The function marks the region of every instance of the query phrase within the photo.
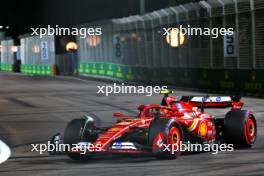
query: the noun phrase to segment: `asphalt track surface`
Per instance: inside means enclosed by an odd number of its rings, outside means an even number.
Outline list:
[[[180,157],[176,160],[157,160],[153,157],[120,157],[116,156],[112,157],[105,156],[82,163],[76,162],[71,160],[66,156],[49,156],[47,153],[42,155],[36,152],[31,152],[31,143],[42,143],[48,141],[53,134],[59,132],[63,132],[66,125],[72,119],[80,117],[84,114],[93,114],[100,118],[102,126],[108,126],[115,122],[115,118],[111,116],[113,112],[120,111],[127,113],[136,113],[136,107],[140,104],[160,103],[162,95],[157,95],[149,97],[142,95],[112,95],[108,97],[96,93],[98,90],[97,85],[105,85],[110,84],[101,82],[88,80],[83,80],[76,78],[35,78],[10,74],[0,73],[0,138],[8,144],[12,149],[12,155],[10,159],[0,166],[0,175],[21,176],[36,175],[40,176],[49,175],[63,175],[67,176],[78,175],[112,175],[116,176],[127,175],[125,176],[134,175],[140,176],[153,175],[199,175],[203,176],[208,175],[264,175],[264,99],[243,97],[245,108],[253,111],[257,120],[258,132],[258,136],[255,147],[248,149],[235,150],[234,152],[220,152],[215,155],[209,153],[204,153],[185,155]],[[176,90],[176,96],[199,94],[196,92],[192,92]],[[209,110],[217,116],[223,116],[228,109],[222,110]]]

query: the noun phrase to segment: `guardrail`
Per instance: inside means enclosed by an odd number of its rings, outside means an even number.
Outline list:
[[[264,70],[244,70],[220,69],[212,69],[190,68],[176,68],[178,69],[170,68],[153,68],[139,67],[119,64],[107,63],[96,63],[93,62],[89,63],[83,63],[79,64],[78,69],[79,74],[85,76],[95,76],[105,78],[135,82],[152,84],[156,84],[175,85],[181,87],[189,87],[201,89],[209,89],[217,91],[228,91],[260,93],[264,93],[264,77],[261,75],[264,75]]]

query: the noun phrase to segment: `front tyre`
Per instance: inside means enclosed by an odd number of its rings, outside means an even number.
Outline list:
[[[180,154],[179,147],[180,147],[180,143],[183,142],[183,134],[181,126],[173,119],[160,118],[162,119],[157,119],[152,122],[150,126],[148,139],[149,141],[149,145],[152,149],[152,151],[158,159],[173,159],[177,158]]]
[[[65,131],[64,138],[64,143],[70,145],[70,148],[75,147],[73,146],[79,143],[79,142],[84,141],[85,133],[85,129],[84,129],[86,125],[85,124],[85,119],[75,119],[68,123],[68,124]],[[70,151],[68,154],[68,155],[71,159],[78,160],[83,160],[87,159],[87,156],[83,154],[78,153],[74,153]]]

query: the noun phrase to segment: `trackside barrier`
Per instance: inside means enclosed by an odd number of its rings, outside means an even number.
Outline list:
[[[3,71],[12,72],[13,70],[13,64],[6,64],[2,63],[1,65],[0,63],[0,70]]]
[[[105,78],[109,78],[117,80],[122,80],[134,82],[153,84],[161,84],[176,85],[180,87],[190,87],[202,89],[209,89],[217,91],[232,91],[241,92],[243,91],[257,93],[262,93],[264,88],[264,79],[262,75],[264,75],[264,70],[239,70],[239,73],[237,70],[223,69],[218,69],[182,68],[175,69],[161,68],[156,68],[156,69],[144,67],[139,67],[119,64],[107,63],[81,63],[78,67],[79,74],[83,76],[97,76]]]
[[[3,71],[8,72],[12,72],[15,62],[15,56],[14,58],[15,53],[13,52],[12,48],[14,45],[14,40],[11,38],[7,38],[3,40],[2,40],[0,44],[1,44],[1,51],[0,70]]]
[[[85,38],[76,37],[78,48],[77,52],[78,62],[78,75],[104,77],[121,80],[154,84],[167,84],[176,86],[215,90],[240,91],[264,94],[264,39],[263,35],[264,21],[264,0],[207,0],[163,9],[145,14],[84,24],[77,26],[77,28],[102,28],[102,36],[88,36]],[[45,36],[41,39],[37,36],[26,35],[21,37],[21,60],[22,62],[21,69],[23,73],[34,75],[53,75],[56,73],[55,50],[55,36]],[[163,34],[165,28],[179,27],[180,25],[185,28],[191,27],[216,29],[223,28],[234,28],[234,35],[229,40],[221,35],[216,38],[206,35],[199,36],[185,35],[183,44],[179,46],[175,47],[170,46],[168,40]],[[10,69],[10,66],[4,65],[0,68]]]
[[[222,91],[237,91],[264,94],[264,40],[263,36],[264,20],[264,0],[207,0],[163,9],[142,15],[138,15],[104,21],[89,23],[81,25],[79,27],[102,27],[103,35],[92,38],[76,39],[79,47],[78,54],[79,65],[78,70],[80,75],[89,75],[136,82],[140,82],[160,84],[168,84],[183,87],[217,90]],[[216,38],[206,35],[200,36],[186,35],[183,45],[176,47],[171,47],[163,34],[163,28],[179,27],[181,25],[186,28],[188,27],[217,29],[222,28],[234,28],[234,35],[229,40],[221,35]]]
[[[55,74],[54,63],[53,65],[45,64],[38,64],[32,65],[26,64],[22,64],[21,67],[21,72],[25,74],[32,75],[43,75],[54,76]]]
[[[55,76],[56,72],[55,59],[55,37],[53,36],[44,36],[41,38],[38,36],[31,36],[30,34],[26,34],[22,36],[20,36],[21,50],[21,65],[20,69],[23,74],[31,75],[48,76]]]

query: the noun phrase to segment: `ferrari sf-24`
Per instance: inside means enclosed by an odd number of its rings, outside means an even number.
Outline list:
[[[251,111],[242,109],[244,104],[241,100],[241,96],[182,96],[178,101],[166,91],[161,103],[162,104],[141,105],[138,107],[139,113],[136,115],[128,115],[118,112],[113,114],[117,119],[114,125],[107,127],[102,127],[96,126],[96,121],[94,117],[88,116],[70,121],[66,127],[63,139],[63,141],[58,133],[52,138],[51,142],[55,144],[68,144],[71,148],[65,153],[71,158],[75,160],[82,160],[91,158],[99,154],[149,154],[161,159],[172,159],[177,158],[182,151],[177,152],[164,149],[166,145],[178,146],[182,143],[189,142],[193,144],[231,144],[236,148],[249,148],[255,143],[257,134],[257,126],[255,117]],[[222,117],[216,117],[205,112],[206,108],[232,108]],[[90,145],[97,146],[96,150],[87,150],[84,154],[77,149],[73,150],[71,147],[76,143],[81,149]]]

